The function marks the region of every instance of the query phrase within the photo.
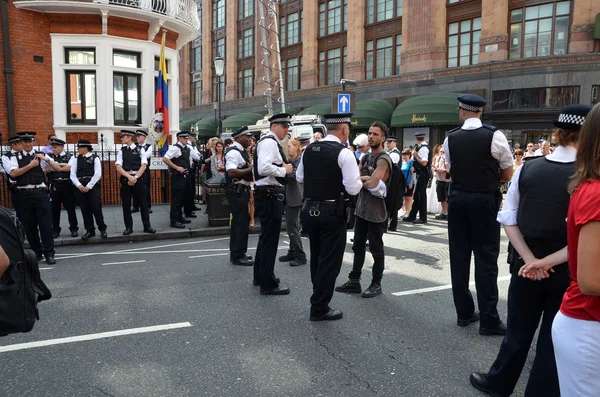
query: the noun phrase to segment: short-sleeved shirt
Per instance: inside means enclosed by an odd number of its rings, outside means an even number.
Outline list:
[[[560,309],[563,314],[572,318],[590,321],[600,321],[600,296],[596,296],[584,295],[580,290],[577,281],[577,272],[578,258],[577,254],[580,229],[586,224],[593,221],[600,221],[600,181],[596,180],[582,183],[572,196],[569,208],[567,219],[568,253],[571,283],[564,295],[562,304]]]

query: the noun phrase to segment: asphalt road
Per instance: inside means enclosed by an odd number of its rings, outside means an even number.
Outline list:
[[[289,296],[261,296],[251,282],[251,268],[231,266],[228,261],[228,237],[219,237],[96,246],[63,247],[57,253],[58,264],[50,269],[42,263],[42,275],[55,297],[39,306],[42,318],[31,333],[0,338],[0,396],[374,396],[482,396],[468,384],[469,372],[488,369],[496,355],[502,338],[479,336],[476,323],[466,328],[458,328],[450,288],[420,293],[413,290],[450,285],[446,227],[444,222],[431,220],[427,226],[402,225],[397,233],[385,234],[386,266],[383,282],[384,295],[371,299],[336,293],[331,306],[345,311],[341,321],[312,323],[308,319],[311,288],[308,266],[292,268],[286,264],[276,264],[276,274],[292,289]],[[507,239],[503,237],[499,280],[501,316],[505,319],[508,267],[505,263]],[[349,243],[338,283],[345,281],[353,259]],[[370,282],[371,256],[367,254],[363,288]],[[280,254],[287,252],[287,238],[282,234]],[[522,395],[525,386],[522,378],[515,395]],[[257,236],[250,236],[250,247],[256,248]]]

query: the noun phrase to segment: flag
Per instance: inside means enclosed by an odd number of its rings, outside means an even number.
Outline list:
[[[162,157],[168,149],[168,142],[170,135],[168,105],[168,95],[167,74],[166,61],[164,53],[166,33],[166,31],[163,31],[162,40],[160,50],[160,55],[158,76],[156,90],[156,96],[155,113],[163,113],[163,136],[157,143],[157,147]]]

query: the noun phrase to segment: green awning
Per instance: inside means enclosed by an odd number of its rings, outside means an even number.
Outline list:
[[[207,117],[209,118],[202,119],[196,122],[195,126],[195,130],[199,138],[202,137],[211,138],[217,136],[218,125],[216,119],[213,117]]]
[[[238,129],[244,126],[255,125],[257,121],[263,119],[264,116],[256,113],[243,113],[241,114],[233,115],[223,120],[222,124],[223,132],[233,132]]]
[[[356,104],[356,110],[352,118],[352,127],[357,128],[368,129],[374,121],[380,121],[389,126],[392,114],[394,110],[393,106],[388,101],[379,99],[367,99],[369,100],[358,101]]]
[[[180,121],[179,126],[179,130],[182,131],[190,131],[191,127],[199,120],[187,120],[183,121]]]
[[[317,115],[322,116],[325,114],[330,114],[331,112],[331,104],[323,104],[321,105],[316,105],[306,108],[298,113],[298,115]]]
[[[391,127],[399,126],[403,127],[420,126],[445,125],[457,125],[461,124],[457,108],[458,104],[457,97],[461,94],[453,93],[441,93],[437,94],[431,94],[414,97],[406,100],[396,107],[391,119]]]

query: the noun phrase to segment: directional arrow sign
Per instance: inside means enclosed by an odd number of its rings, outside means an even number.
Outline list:
[[[343,91],[339,91],[335,92],[332,92],[332,112],[337,113],[347,113],[355,111],[356,101],[356,96],[355,92]]]
[[[351,99],[350,94],[338,94],[337,109],[337,113],[345,113],[349,112]]]

